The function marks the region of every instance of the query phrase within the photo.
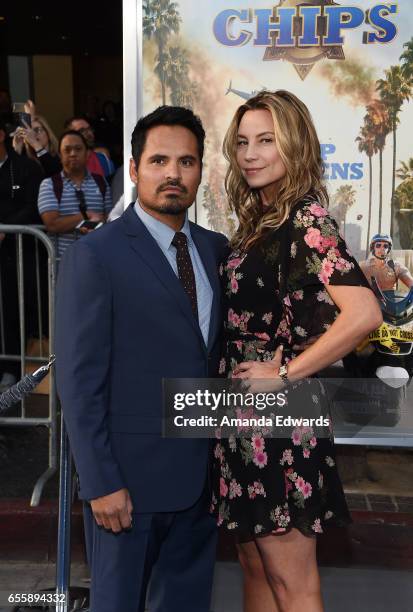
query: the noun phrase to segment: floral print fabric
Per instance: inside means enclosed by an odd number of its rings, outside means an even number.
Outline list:
[[[263,361],[272,359],[275,350],[280,343],[284,344],[286,360],[294,356],[302,344],[324,332],[337,316],[338,311],[325,288],[327,284],[368,286],[366,279],[341,238],[336,223],[316,201],[307,201],[296,206],[282,227],[270,233],[247,252],[233,251],[221,265],[220,273],[225,299],[225,338],[223,355],[220,364],[220,374],[227,377],[238,363],[250,360]],[[218,439],[213,450],[213,492],[211,510],[216,516],[218,524],[236,533],[241,540],[274,532],[281,533],[295,526],[305,535],[320,534],[327,523],[346,524],[350,519],[336,465],[332,432],[328,437],[317,437],[310,427],[294,428],[290,439],[266,437],[262,431],[254,430],[251,437]],[[308,402],[328,402],[321,385],[317,397],[308,392]]]

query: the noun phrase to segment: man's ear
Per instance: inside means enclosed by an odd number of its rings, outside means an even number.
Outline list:
[[[129,167],[129,172],[131,180],[135,185],[137,185],[138,179],[138,174],[135,160],[132,158],[130,158]]]

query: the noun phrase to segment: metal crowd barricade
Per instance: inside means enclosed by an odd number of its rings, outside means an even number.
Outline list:
[[[16,239],[16,265],[18,300],[20,340],[20,354],[7,354],[6,338],[5,334],[7,322],[4,316],[4,287],[2,287],[0,273],[0,361],[13,361],[20,362],[22,378],[26,372],[27,362],[38,362],[39,366],[48,362],[49,354],[44,354],[42,341],[44,332],[48,331],[49,347],[49,353],[54,353],[54,328],[55,306],[56,268],[57,267],[55,247],[52,241],[42,230],[42,226],[0,225],[0,234],[15,235]],[[55,381],[54,368],[49,373],[50,379],[48,409],[48,417],[28,418],[25,399],[20,402],[20,416],[0,417],[0,427],[7,426],[43,426],[48,428],[48,467],[35,483],[31,499],[30,505],[35,507],[39,504],[43,489],[45,484],[57,470],[57,398]],[[40,340],[39,344],[40,352],[39,356],[27,355],[26,319],[25,314],[26,308],[24,256],[24,236],[32,236],[34,239],[35,275],[37,319],[37,328]],[[47,251],[47,296],[42,295],[40,263],[40,245]],[[49,311],[48,330],[44,330],[42,318],[42,308],[47,297]],[[2,264],[1,253],[2,245],[0,241],[0,268]]]

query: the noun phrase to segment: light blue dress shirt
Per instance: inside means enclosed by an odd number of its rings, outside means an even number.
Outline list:
[[[188,243],[188,247],[194,271],[196,286],[199,325],[204,339],[205,345],[207,345],[208,339],[213,292],[207,275],[200,256],[191,235],[188,217],[186,216],[184,224],[180,231],[186,235]],[[134,208],[136,213],[152,236],[167,259],[176,275],[178,276],[178,271],[176,259],[176,247],[172,245],[172,241],[175,235],[175,231],[171,228],[149,214],[136,202]]]

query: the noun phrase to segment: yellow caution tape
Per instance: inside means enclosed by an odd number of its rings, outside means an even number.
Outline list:
[[[413,329],[409,329],[409,330],[393,327],[385,323],[383,323],[380,327],[373,331],[369,335],[355,350],[359,351],[363,350],[370,342],[378,342],[388,348],[394,353],[399,353],[401,348],[393,341],[396,340],[403,342],[413,342]]]

